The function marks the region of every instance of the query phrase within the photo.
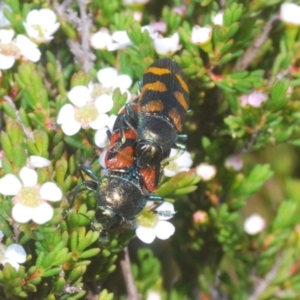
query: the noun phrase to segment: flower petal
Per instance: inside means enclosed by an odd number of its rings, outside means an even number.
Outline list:
[[[105,157],[107,153],[107,150],[106,150],[102,152],[99,157],[99,162],[101,166],[101,167],[105,169],[106,167],[105,161]]]
[[[27,187],[31,187],[36,185],[38,180],[38,175],[36,171],[25,166],[25,167],[22,168],[19,174],[24,186]]]
[[[164,176],[168,177],[172,177],[176,175],[176,171],[166,168],[168,167],[166,166],[163,171],[164,171]]]
[[[266,221],[259,215],[257,214],[253,214],[245,220],[244,225],[244,230],[250,235],[254,235],[260,232],[264,229],[266,225]]]
[[[128,35],[126,31],[125,30],[123,31],[117,31],[112,34],[112,39],[116,42],[120,44],[130,44],[131,42],[131,40],[130,40]]]
[[[178,166],[179,167],[183,167],[187,168],[192,167],[190,166],[194,163],[193,162],[191,158],[191,154],[189,152],[185,151],[184,151],[182,155],[181,155],[177,158],[175,159],[176,163]]]
[[[3,55],[0,52],[0,68],[1,70],[5,70],[9,69],[13,66],[15,62],[15,58],[13,56],[9,56]]]
[[[3,263],[4,266],[7,262],[9,264],[14,268],[15,268],[16,271],[18,271],[20,266],[18,263],[12,260],[6,259],[4,259],[2,263]]]
[[[123,93],[132,85],[132,81],[131,77],[125,74],[123,74],[118,76],[117,77],[115,81],[114,80],[113,88],[115,88],[119,87],[122,93]]]
[[[40,61],[39,60],[41,56],[41,53],[36,44],[34,43],[28,38],[24,35],[20,34],[16,36],[16,44],[20,50],[21,54],[27,59],[34,62]]]
[[[66,135],[71,136],[75,134],[79,131],[81,127],[81,123],[76,121],[77,120],[73,120],[62,124],[61,127],[63,131]]]
[[[39,224],[43,224],[49,221],[53,217],[54,211],[51,205],[45,202],[46,203],[43,203],[37,207],[33,209],[32,218],[35,223]]]
[[[25,206],[19,203],[18,203],[13,207],[12,212],[12,216],[14,220],[20,223],[27,223],[32,217],[32,208],[30,207]]]
[[[101,28],[100,31],[99,31],[92,35],[90,40],[91,44],[91,46],[95,49],[103,49],[107,48],[108,45],[112,43],[112,38],[110,34],[109,33],[108,29],[104,28]]]
[[[171,219],[175,214],[176,213],[174,209],[174,205],[171,203],[167,202],[164,202],[154,210],[157,212],[158,218],[161,221],[163,221]]]
[[[136,234],[139,239],[145,243],[149,244],[153,242],[155,238],[155,233],[154,229],[149,227],[139,226],[136,230]]]
[[[108,126],[108,130],[109,128],[110,132],[113,132],[113,128],[116,120],[117,118],[117,116],[115,115],[110,115],[109,117]]]
[[[62,192],[61,190],[55,183],[51,182],[46,182],[41,186],[40,193],[42,199],[55,202],[58,201],[60,201],[62,198]]]
[[[12,260],[18,263],[24,263],[26,260],[26,253],[24,249],[21,245],[15,244],[10,244],[12,245],[8,246],[5,252],[5,258]]]
[[[155,226],[154,230],[156,234],[157,238],[164,240],[169,238],[170,236],[174,234],[175,230],[175,228],[173,224],[169,222],[165,221],[159,221],[157,225]]]
[[[58,114],[57,123],[58,124],[62,124],[69,121],[70,120],[74,120],[75,118],[75,110],[73,105],[69,104],[66,104],[62,106]]]
[[[9,196],[15,196],[20,190],[22,186],[21,182],[20,181],[15,175],[12,174],[8,174],[6,175],[0,179],[0,192],[2,195]]]
[[[113,105],[113,100],[111,95],[105,94],[101,94],[95,101],[95,105],[99,114],[102,113],[106,113],[110,111],[112,109]]]
[[[56,15],[53,10],[52,10],[48,8],[43,8],[38,11],[39,18],[38,19],[39,23],[44,25],[46,28],[50,26],[50,25],[53,26],[56,21]],[[34,22],[37,23],[37,20],[35,19],[33,19],[32,22],[34,25]],[[29,12],[28,16],[30,14]]]
[[[95,144],[100,148],[105,148],[108,142],[107,129],[105,126],[104,128],[98,129],[95,134],[94,138]]]
[[[90,102],[91,98],[90,92],[87,86],[74,86],[68,93],[68,97],[71,102],[78,107],[82,107],[88,103]]]
[[[30,167],[35,168],[41,168],[49,166],[51,162],[47,159],[39,156],[33,155],[31,155],[28,160]]]
[[[89,123],[90,127],[93,129],[97,130],[103,128],[107,126],[109,120],[109,116],[106,114],[100,114],[97,118],[97,119]]]
[[[13,37],[15,33],[13,29],[0,29],[0,39],[1,43],[6,44],[8,44],[12,42]]]
[[[115,68],[109,67],[105,68],[104,68],[98,71],[97,74],[98,81],[103,85],[101,86],[107,87],[111,87],[112,85],[112,84],[118,75],[118,71]]]

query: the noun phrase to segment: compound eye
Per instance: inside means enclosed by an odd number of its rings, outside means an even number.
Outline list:
[[[142,168],[148,166],[152,165],[152,164],[160,159],[162,151],[161,151],[160,147],[157,147],[154,145],[147,143],[139,142],[136,148],[137,163],[138,167]]]

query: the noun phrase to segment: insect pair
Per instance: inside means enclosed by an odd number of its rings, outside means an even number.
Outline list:
[[[94,191],[97,197],[98,210],[109,219],[109,226],[114,223],[120,224],[124,221],[131,221],[145,206],[147,201],[154,201],[157,207],[164,199],[153,194],[161,180],[163,167],[167,163],[171,148],[185,149],[186,135],[180,134],[189,106],[189,91],[181,69],[176,62],[168,58],[163,58],[156,61],[146,69],[142,82],[141,93],[136,101],[126,104],[119,114],[110,137],[110,141],[105,159],[105,163],[107,167],[107,174],[100,178],[87,167],[81,166],[81,171],[88,176],[91,180],[83,180],[76,189],[77,194],[86,189]]]

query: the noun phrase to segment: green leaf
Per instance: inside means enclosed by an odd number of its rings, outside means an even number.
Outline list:
[[[5,156],[9,161],[13,161],[13,156],[12,145],[8,135],[5,131],[1,131],[1,144],[5,154]]]
[[[80,254],[80,258],[83,259],[89,258],[95,256],[99,254],[101,250],[99,249],[101,248],[92,248],[94,249],[90,249],[85,251]]]
[[[136,45],[140,45],[142,42],[142,32],[140,24],[137,22],[133,22],[132,26],[128,28],[126,32],[127,32],[129,38],[135,46]]]
[[[42,275],[42,277],[51,277],[59,274],[62,270],[62,268],[61,267],[58,267],[54,268],[44,272]]]
[[[113,300],[114,294],[112,293],[107,293],[109,292],[105,289],[104,290],[103,289],[99,295],[99,296],[98,300]]]
[[[291,83],[287,80],[283,80],[281,81],[277,81],[273,86],[271,92],[271,97],[273,105],[273,108],[276,110],[280,109],[287,103],[288,99],[287,94],[287,90],[290,84]]]
[[[71,88],[74,88],[76,86],[87,86],[91,80],[91,76],[88,74],[82,71],[79,71],[73,75],[71,79]]]

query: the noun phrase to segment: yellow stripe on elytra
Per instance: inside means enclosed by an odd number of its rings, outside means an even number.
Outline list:
[[[159,100],[152,100],[147,103],[146,104],[141,106],[140,110],[143,112],[152,113],[156,112],[160,112],[163,111],[164,107],[164,105],[162,101],[158,99]]]
[[[161,75],[170,74],[171,72],[170,70],[166,68],[150,67],[146,69],[145,74],[150,73],[152,73],[156,75]]]
[[[175,93],[174,91],[174,96],[179,103],[184,109],[184,110],[188,110],[188,104],[183,94],[183,93],[176,91]]]
[[[183,78],[179,75],[177,74],[175,74],[175,75],[181,86],[188,94],[189,92],[189,90],[187,85]]]
[[[181,116],[179,115],[177,110],[174,107],[170,110],[169,115],[170,119],[172,120],[177,131],[180,132],[182,131],[182,123]]]
[[[152,83],[148,83],[144,85],[143,85],[139,99],[140,101],[142,100],[145,93],[150,90],[158,92],[164,92],[168,90],[167,86],[162,82],[160,81],[156,81]]]

